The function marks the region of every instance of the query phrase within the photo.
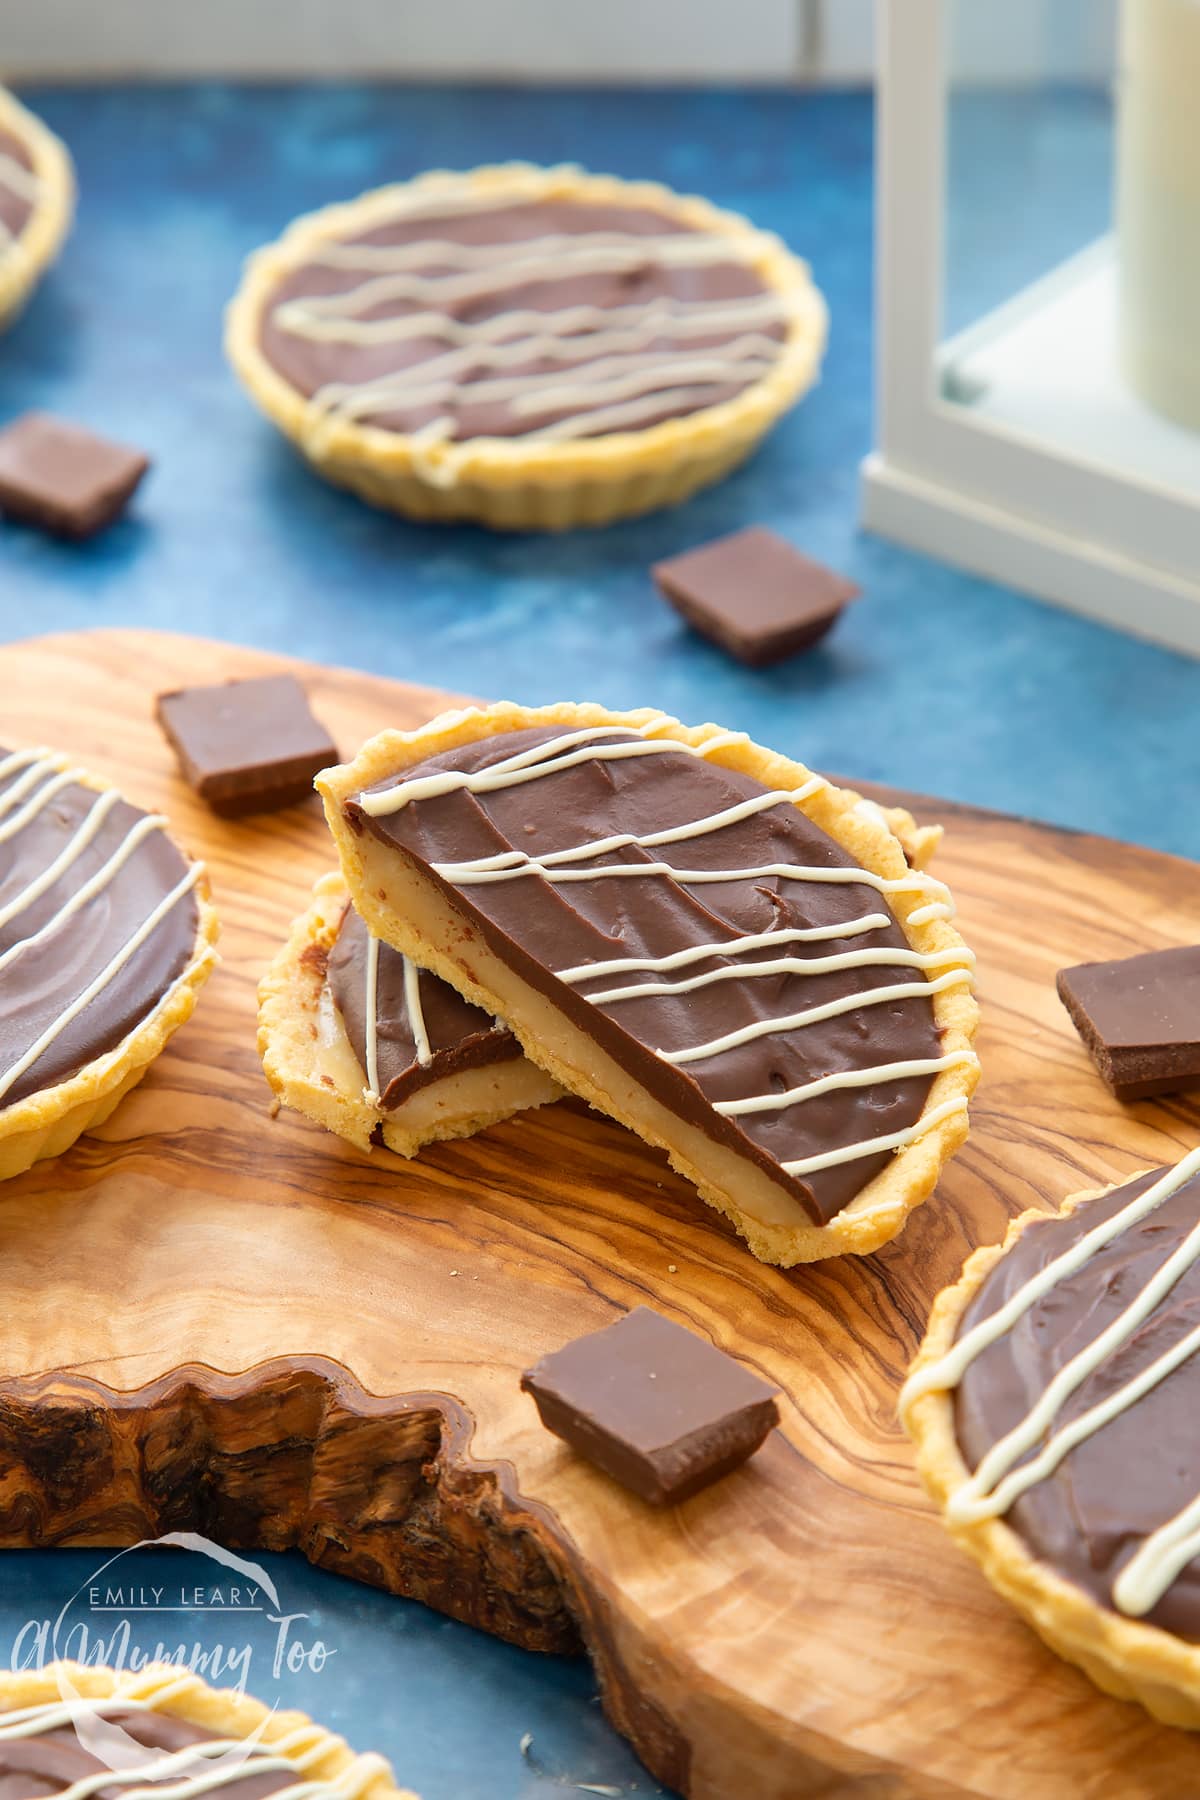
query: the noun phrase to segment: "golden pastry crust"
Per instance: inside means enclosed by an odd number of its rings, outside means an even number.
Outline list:
[[[508,1020],[527,1053],[560,1083],[668,1152],[674,1168],[693,1182],[706,1202],[728,1217],[760,1260],[784,1266],[844,1253],[867,1254],[898,1234],[910,1212],[931,1194],[944,1164],[967,1136],[966,1107],[939,1119],[902,1149],[828,1225],[753,1216],[732,1192],[738,1181],[719,1181],[713,1171],[721,1153],[707,1137],[694,1158],[646,1117],[634,1118],[590,1072],[567,1062],[539,1037],[522,1028],[497,995],[463,961],[464,954],[476,970],[482,956],[477,940],[464,950],[432,943],[387,898],[380,867],[367,871],[375,841],[352,830],[343,813],[344,803],[363,788],[394,777],[422,760],[481,738],[550,724],[568,729],[609,724],[634,729],[654,724],[648,735],[700,746],[723,733],[713,724],[690,729],[651,710],[613,712],[597,705],[566,703],[533,709],[505,703],[447,713],[415,732],[384,732],[367,743],[353,762],[324,771],[316,780],[355,904],[375,933],[454,984],[467,998]],[[799,803],[802,811],[867,869],[887,878],[902,877],[908,870],[900,844],[874,806],[863,808],[860,796],[827,784]],[[813,779],[808,769],[742,738],[712,751],[708,760],[746,775],[771,788],[796,788]],[[911,920],[926,896],[892,894],[888,901],[912,948],[924,952],[960,953],[965,967],[970,954],[955,928],[945,919]],[[979,1011],[966,981],[930,996],[945,1053],[970,1053]],[[978,1063],[971,1058],[934,1076],[924,1113],[970,1097],[978,1080]],[[401,860],[380,848],[390,870]],[[730,1155],[744,1174],[744,1159]]]
[[[194,889],[198,914],[192,957],[167,998],[119,1045],[88,1063],[66,1080],[0,1109],[0,1182],[24,1172],[37,1161],[63,1154],[84,1133],[99,1126],[111,1115],[122,1098],[140,1081],[175,1032],[191,1017],[199,993],[216,964],[219,918],[211,902],[208,877],[202,873]],[[78,785],[105,793],[114,785],[90,774],[79,775]]]
[[[0,246],[0,330],[14,320],[48,265],[55,259],[69,230],[74,212],[75,188],[73,166],[65,144],[7,90],[0,87],[0,129],[21,140],[30,155],[33,173],[41,187],[31,214],[13,241]]]
[[[310,906],[294,923],[287,940],[259,984],[258,1046],[268,1083],[284,1105],[303,1114],[366,1152],[373,1148],[372,1135],[379,1129],[387,1149],[411,1158],[426,1143],[472,1135],[525,1109],[562,1098],[562,1090],[539,1068],[521,1056],[491,1068],[472,1069],[457,1087],[451,1082],[430,1085],[413,1095],[414,1102],[386,1112],[367,1095],[364,1075],[327,998],[325,965],[351,897],[341,874],[332,872],[316,881]]]
[[[471,519],[500,530],[558,530],[604,523],[671,505],[721,477],[748,456],[771,426],[815,382],[826,336],[828,314],[806,266],[774,236],[700,198],[681,196],[658,183],[622,181],[567,165],[549,168],[513,163],[458,173],[435,171],[297,219],[279,241],[254,253],[226,316],[226,353],[253,399],[326,478],[381,506],[423,519]],[[564,442],[479,437],[422,446],[408,435],[325,415],[284,379],[263,354],[259,343],[261,320],[281,282],[324,242],[369,230],[392,215],[400,195],[436,196],[440,187],[459,191],[467,189],[503,200],[571,199],[652,207],[696,230],[725,232],[743,248],[745,260],[788,308],[788,334],[771,369],[729,401],[654,426]]]
[[[113,1696],[146,1701],[162,1694],[162,1711],[222,1737],[245,1738],[256,1732],[261,1742],[273,1746],[296,1732],[304,1735],[289,1754],[300,1755],[317,1752],[304,1778],[330,1783],[340,1778],[345,1784],[345,1800],[418,1800],[411,1791],[398,1789],[388,1762],[377,1754],[358,1755],[341,1739],[296,1710],[278,1711],[232,1689],[212,1689],[200,1677],[161,1663],[136,1673],[66,1662],[35,1670],[0,1674],[0,1715],[24,1707],[57,1702],[72,1689],[87,1700]],[[59,1670],[67,1680],[60,1684]]]
[[[1081,1668],[1099,1688],[1118,1698],[1137,1701],[1158,1720],[1177,1727],[1200,1729],[1200,1646],[1189,1644],[1161,1629],[1102,1606],[1082,1590],[1032,1554],[1016,1531],[1001,1518],[964,1522],[944,1520],[954,1541],[978,1564],[987,1579],[1058,1655]],[[917,1467],[926,1491],[943,1511],[953,1493],[970,1477],[955,1434],[953,1390],[932,1390],[915,1397],[902,1411],[902,1421],[916,1448]],[[958,1282],[938,1295],[910,1377],[950,1351],[965,1313],[989,1273],[1031,1224],[1056,1216],[1030,1209],[1011,1222],[1002,1244],[980,1248],[967,1259]],[[1134,1173],[1118,1184],[1077,1194],[1064,1201],[1060,1217],[1138,1178]]]

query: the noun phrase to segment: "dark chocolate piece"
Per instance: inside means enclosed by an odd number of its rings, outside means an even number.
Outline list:
[[[1101,1074],[1118,1099],[1129,1101],[1200,1085],[1200,945],[1146,953],[1106,963],[1083,964],[1058,972],[1057,991]]]
[[[651,572],[661,592],[693,628],[748,666],[761,666],[787,658],[814,644],[828,632],[844,607],[860,591],[852,582],[800,553],[788,541],[761,527],[751,527],[654,565]]]
[[[1003,1517],[1031,1551],[1104,1606],[1112,1606],[1112,1584],[1144,1538],[1194,1501],[1200,1488],[1200,1357],[1193,1355],[1160,1380],[1136,1402],[1069,1451],[1053,1472],[1024,1493]],[[1037,1300],[1012,1329],[977,1356],[964,1373],[955,1395],[957,1438],[971,1468],[1031,1410],[1057,1372],[1127,1309],[1200,1219],[1200,1177],[1192,1177],[1143,1220],[1120,1233]],[[1160,1168],[1060,1216],[1031,1223],[986,1277],[960,1323],[959,1337],[996,1312],[1048,1264],[1168,1172]],[[1193,1262],[1146,1321],[1074,1393],[1054,1421],[1060,1428],[1132,1381],[1200,1322],[1200,1262]],[[1192,1642],[1200,1642],[1200,1557],[1184,1567],[1145,1619]]]
[[[72,1724],[48,1724],[46,1729],[35,1729],[22,1736],[0,1736],[0,1800],[28,1800],[62,1793],[80,1781],[101,1776],[109,1765],[85,1748]],[[170,1753],[211,1742],[220,1735],[163,1710],[119,1710],[105,1710],[104,1718],[116,1721],[125,1735],[151,1750]],[[233,1800],[259,1800],[301,1782],[302,1770],[256,1768],[256,1758],[251,1754],[231,1780],[227,1776],[219,1791]],[[174,1770],[173,1783],[195,1783],[195,1800],[206,1800],[201,1776],[209,1765],[202,1762]],[[97,1800],[118,1800],[129,1791],[127,1773],[123,1782],[117,1775],[94,1790]],[[45,1707],[47,1722],[63,1709],[57,1700]],[[146,1780],[138,1784],[151,1791],[161,1783]],[[0,1728],[5,1717],[0,1711]]]
[[[521,1386],[534,1397],[544,1426],[608,1474],[652,1504],[663,1505],[683,1501],[743,1463],[780,1421],[774,1389],[709,1342],[641,1305],[611,1325],[581,1337],[545,1357],[522,1376]]]
[[[664,240],[697,236],[677,218],[645,207],[556,198],[455,210],[408,212],[351,238],[362,258],[312,262],[286,274],[262,311],[260,348],[288,385],[307,397],[335,383],[353,403],[350,416],[389,431],[411,433],[446,419],[449,438],[518,437],[572,420],[571,437],[590,437],[621,429],[640,429],[729,400],[764,374],[786,334],[783,310],[752,267],[735,258],[715,260],[667,261],[656,247]],[[380,292],[369,313],[373,322],[417,316],[434,321],[417,334],[354,337],[355,303],[336,314],[336,299],[386,271],[385,247],[428,245],[402,269],[405,292]],[[555,314],[560,345],[549,355],[525,321],[489,330],[501,314]],[[530,251],[529,239],[593,236],[586,263],[559,249]],[[471,258],[472,248],[512,245],[511,273]],[[445,355],[476,346],[479,354],[447,379]],[[451,261],[436,248],[447,243],[467,248]],[[422,381],[421,364],[441,361],[434,378]],[[581,382],[599,383],[595,398],[579,395]],[[528,339],[529,355],[514,359],[512,345]],[[732,345],[751,337],[751,352],[731,354]],[[615,317],[587,324],[591,308]],[[347,315],[352,328],[337,332],[338,319]],[[408,378],[411,398],[398,384]]]
[[[155,714],[176,753],[186,780],[219,816],[234,817],[288,807],[311,795],[314,775],[339,758],[328,732],[312,714],[304,689],[292,675],[281,675],[180,690],[159,696]]]
[[[144,453],[98,436],[87,429],[43,413],[30,411],[0,431],[0,511],[10,518],[68,538],[87,538],[113,522],[123,510],[150,465]]]
[[[163,829],[146,830],[144,813],[124,800],[62,778],[64,759],[0,752],[0,891],[8,917],[0,925],[0,1110],[61,1082],[118,1045],[145,1020],[192,960],[199,919],[195,893],[185,890],[90,1001],[16,1077],[8,1075],[107,968],[187,875],[188,864]],[[53,865],[60,871],[48,886],[38,887]],[[91,897],[79,904],[75,898],[87,886]]]
[[[467,1001],[445,981],[423,969],[416,973],[424,1029],[431,1053],[428,1063],[421,1064],[405,991],[405,957],[381,941],[376,976],[376,1050],[382,1110],[393,1110],[427,1084],[471,1069],[509,1061],[523,1054],[515,1036],[480,1008]],[[361,918],[349,904],[327,962],[328,985],[362,1069],[366,1069],[366,953],[369,935]]]
[[[588,996],[613,989],[614,977],[600,974],[567,986],[554,971],[623,958],[658,958],[743,935],[844,925],[889,912],[877,890],[858,882],[741,875],[745,869],[777,864],[854,869],[854,858],[795,806],[781,804],[683,840],[599,855],[593,864],[642,862],[730,871],[730,880],[687,886],[655,876],[548,882],[539,875],[459,885],[432,866],[517,851],[532,858],[620,834],[652,835],[684,821],[702,821],[765,793],[762,783],[682,750],[677,754],[584,761],[521,784],[473,794],[461,789],[417,799],[394,813],[371,817],[352,799],[345,810],[351,823],[414,859],[484,942],[674,1113],[754,1162],[818,1223],[827,1223],[890,1161],[891,1151],[867,1154],[795,1176],[780,1165],[905,1130],[922,1115],[932,1076],[834,1088],[789,1107],[724,1117],[713,1104],[800,1088],[832,1073],[937,1057],[943,1052],[931,1001],[924,993],[872,1003],[873,991],[915,980],[911,966],[882,963],[710,983],[685,992],[598,1003]],[[508,733],[460,746],[405,770],[406,780],[444,770],[477,771],[562,735],[561,726]],[[849,999],[847,1009],[788,1032],[774,1030],[678,1068],[659,1054],[686,1051],[746,1027]],[[909,949],[896,919],[845,938],[789,941],[788,956],[821,959],[841,950]],[[778,946],[737,954],[738,965],[779,957]],[[659,983],[661,975],[634,972],[618,981]],[[704,958],[677,973],[707,972]],[[613,741],[633,735],[614,726]]]

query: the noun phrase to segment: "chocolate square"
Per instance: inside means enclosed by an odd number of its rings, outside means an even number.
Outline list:
[[[1200,1085],[1200,945],[1141,954],[1107,963],[1083,964],[1058,972],[1057,991],[1105,1081],[1120,1100],[1132,1100]]]
[[[692,627],[748,666],[761,666],[778,661],[811,646],[826,634],[843,608],[860,590],[850,581],[802,554],[784,539],[764,528],[754,526],[652,566],[651,574],[663,594]]]
[[[574,1340],[540,1361],[522,1376],[521,1387],[533,1395],[544,1425],[613,1478],[655,1505],[684,1500],[747,1460],[779,1421],[774,1389],[700,1337],[646,1307],[637,1307],[612,1325]]]
[[[175,752],[186,780],[218,815],[232,817],[286,807],[311,795],[313,778],[320,770],[338,760],[338,752],[327,731],[313,715],[304,690],[294,676],[282,675],[180,690],[159,696],[155,713]]]
[[[55,534],[75,538],[88,537],[112,522],[123,510],[150,465],[147,457],[141,452],[93,434],[87,429],[39,412],[29,412],[0,431],[0,511],[12,519],[38,527]]]

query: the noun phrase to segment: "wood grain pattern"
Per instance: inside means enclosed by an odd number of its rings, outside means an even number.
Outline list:
[[[757,1264],[668,1168],[627,1134],[567,1102],[403,1163],[382,1153],[367,1159],[298,1117],[272,1117],[254,1046],[254,983],[331,850],[316,805],[257,822],[218,822],[186,792],[150,716],[153,693],[172,684],[278,670],[282,659],[169,637],[105,633],[30,642],[0,651],[0,744],[53,739],[174,820],[181,840],[210,861],[225,958],[191,1022],[99,1136],[0,1189],[0,1543],[123,1543],[169,1528],[196,1528],[236,1546],[300,1547],[313,1561],[428,1602],[533,1648],[588,1647],[611,1715],[659,1777],[699,1800],[796,1800],[796,1796],[1114,1800],[1200,1793],[1200,1742],[1107,1698],[1045,1650],[953,1548],[921,1495],[895,1413],[896,1389],[933,1297],[976,1243],[998,1239],[1012,1213],[1175,1157],[1197,1140],[1200,1110],[1183,1100],[1118,1107],[1101,1086],[1053,991],[1059,965],[1194,939],[1200,931],[1200,869],[1169,857],[939,804],[949,831],[938,867],[957,892],[964,934],[979,954],[984,1072],[970,1142],[900,1238],[875,1256],[784,1271]],[[664,1516],[626,1495],[543,1432],[517,1378],[536,1356],[644,1301],[709,1335],[784,1388],[784,1426],[748,1468]],[[342,672],[301,668],[317,709],[347,751],[367,732],[428,718],[446,697]]]

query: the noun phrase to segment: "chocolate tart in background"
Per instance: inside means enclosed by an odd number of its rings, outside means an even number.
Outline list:
[[[231,362],[253,398],[324,476],[378,504],[422,519],[470,519],[501,529],[556,529],[599,524],[674,503],[732,470],[815,380],[825,340],[826,310],[805,266],[773,236],[699,198],[682,197],[659,185],[588,174],[576,168],[509,164],[462,173],[434,172],[296,220],[280,240],[254,255],[228,312],[226,342]]]
[[[259,985],[259,1048],[268,1082],[281,1101],[365,1150],[377,1142],[407,1158],[428,1142],[469,1135],[524,1109],[558,1099],[563,1091],[541,1068],[526,1059],[512,1034],[438,977],[423,970],[371,935],[352,907],[343,878],[334,872],[317,882],[310,904]]]
[[[966,1135],[968,1099],[977,1078],[970,952],[950,923],[951,899],[943,884],[910,867],[882,812],[800,766],[712,725],[690,730],[654,711],[618,713],[572,703],[532,710],[504,704],[447,714],[417,731],[381,733],[350,763],[317,777],[349,890],[372,932],[509,1026],[529,1057],[559,1083],[662,1149],[763,1260],[783,1264],[873,1249],[896,1234]]]
[[[40,1159],[61,1154],[86,1130],[103,1122],[189,1016],[216,960],[217,922],[203,865],[188,861],[167,834],[165,817],[145,814],[113,788],[51,750],[0,751],[0,1180],[18,1174]]]
[[[1110,1694],[1138,1701],[1163,1723],[1200,1729],[1200,1299],[1200,1150],[1171,1168],[1145,1172],[1116,1187],[1070,1198],[1058,1216],[1027,1212],[1011,1224],[1004,1244],[975,1251],[957,1283],[936,1299],[927,1334],[901,1398],[902,1418],[917,1447],[919,1471],[955,1539],[1046,1642]]]
[[[297,1711],[276,1711],[237,1691],[212,1689],[197,1676],[170,1665],[156,1664],[136,1674],[58,1662],[39,1670],[0,1675],[0,1792],[17,1796],[75,1793],[77,1783],[94,1783],[87,1791],[104,1794],[165,1790],[177,1800],[198,1800],[215,1792],[246,1800],[295,1789],[309,1800],[417,1800],[409,1791],[398,1789],[387,1761],[375,1753],[356,1755],[343,1740]]]
[[[73,213],[75,188],[72,164],[64,144],[8,91],[0,86],[0,329],[12,321],[25,303],[47,266],[55,259],[69,229]]]

